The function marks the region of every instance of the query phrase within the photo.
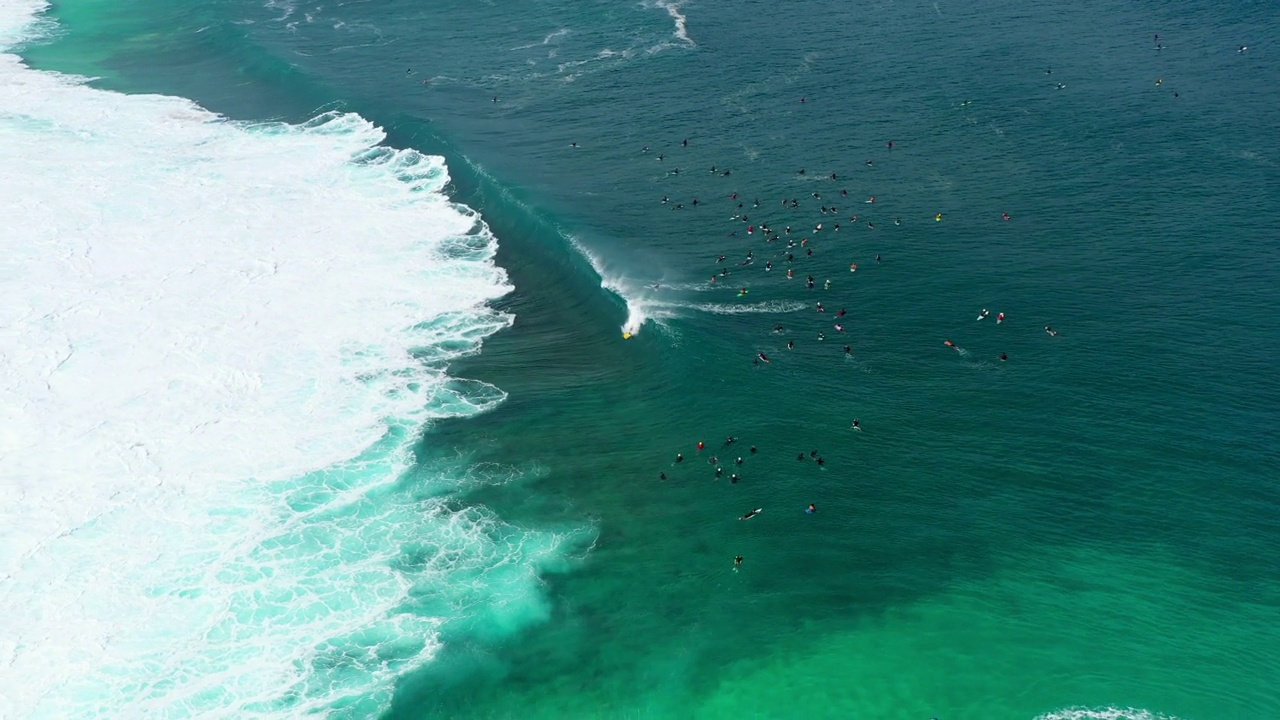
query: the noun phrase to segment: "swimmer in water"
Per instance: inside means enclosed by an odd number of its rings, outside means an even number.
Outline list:
[[[674,461],[678,463],[683,461],[683,455],[680,453],[678,453]]]
[[[785,332],[785,328],[782,324],[778,324],[774,326],[773,331],[774,334],[780,334]]]
[[[660,475],[660,480],[667,480],[668,478],[665,472],[661,472]]]
[[[684,139],[682,143],[683,148],[684,147],[687,147],[689,143],[688,139]]]
[[[740,555],[736,555],[734,559],[734,564],[733,566],[735,571],[739,569],[742,565],[744,558]]]
[[[1066,87],[1064,83],[1060,82],[1056,84],[1056,89],[1060,90],[1065,88]],[[1159,82],[1157,82],[1157,85],[1159,85]]]
[[[887,148],[891,151],[894,147],[894,142],[890,139],[887,143]]]
[[[825,333],[824,333],[820,331],[818,333],[818,338],[816,338],[820,341],[824,341],[825,339]]]
[[[751,447],[750,445],[749,452],[752,454],[756,454],[757,450],[756,446],[752,445]]]
[[[857,270],[857,264],[855,263],[851,263],[850,268],[850,273],[858,271]]]
[[[741,520],[747,520],[753,518],[762,512],[762,508],[757,508],[746,513],[738,519]]]
[[[734,484],[738,483],[740,479],[739,475],[735,473],[731,475],[730,482]]]
[[[832,280],[828,279],[824,281],[824,290],[829,290],[831,286],[831,281]]]
[[[850,345],[845,345],[843,349],[846,356],[851,356],[852,353]]]
[[[825,465],[825,461],[823,457],[818,457],[816,460],[817,466],[821,467]]]
[[[998,358],[1002,361],[1007,361],[1008,358],[1006,353],[1002,352]]]
[[[866,202],[866,203],[870,204],[875,202],[875,196],[873,195],[874,196],[870,196]]]
[[[795,345],[794,340],[789,340],[787,344],[787,349],[789,350],[793,350]]]
[[[816,505],[812,503],[810,503],[805,511],[806,514],[816,514],[817,510]]]
[[[1003,221],[1007,221],[1012,220],[1010,216],[1007,212],[1003,212],[1001,213]]]
[[[825,308],[820,301],[816,306],[816,311],[819,312],[825,312]]]
[[[723,473],[723,467],[719,466],[718,465],[715,469],[715,474],[716,478],[718,478],[722,477]]]
[[[959,349],[958,348],[954,342],[949,339],[945,339],[947,340],[944,340],[944,344],[949,347],[955,348]]]
[[[1058,332],[1048,325],[1045,325],[1045,332],[1051,336],[1057,336]]]
[[[980,321],[986,319],[989,315],[989,310],[983,308],[980,313],[976,320]]]
[[[805,456],[803,453],[799,453],[796,459],[799,461],[803,461],[805,460]]]
[[[845,316],[847,312],[847,310],[842,308],[837,314],[836,316],[837,318],[841,318]]]
[[[861,431],[860,423],[859,419],[855,418],[852,422],[851,428],[858,431]]]
[[[881,255],[877,254],[875,258],[875,261],[878,265],[881,261]]]

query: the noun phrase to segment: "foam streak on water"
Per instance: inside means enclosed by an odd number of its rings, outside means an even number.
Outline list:
[[[244,716],[339,708],[363,716],[385,706],[395,674],[431,658],[441,628],[459,608],[492,606],[528,618],[543,613],[534,566],[555,552],[561,539],[512,529],[482,509],[448,510],[440,496],[474,476],[435,477],[438,487],[412,497],[398,485],[419,430],[434,418],[482,413],[505,397],[496,387],[448,379],[445,365],[511,321],[486,306],[511,288],[492,260],[495,244],[481,220],[440,193],[449,180],[442,159],[381,147],[384,132],[356,115],[328,114],[302,126],[231,124],[179,98],[122,95],[88,88],[77,79],[28,69],[12,54],[0,58],[0,608],[0,717]],[[0,44],[20,41],[42,6],[0,7]]]

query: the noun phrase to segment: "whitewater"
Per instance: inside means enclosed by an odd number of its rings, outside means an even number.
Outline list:
[[[557,554],[564,538],[511,527],[483,508],[449,505],[448,493],[469,484],[510,480],[505,471],[475,472],[464,461],[415,468],[411,449],[433,420],[484,413],[506,397],[499,388],[447,376],[449,361],[478,351],[484,338],[514,322],[489,304],[512,289],[494,261],[495,241],[479,216],[442,193],[449,179],[443,159],[385,147],[383,130],[354,114],[329,113],[302,125],[233,123],[180,98],[126,95],[90,88],[84,79],[29,69],[11,50],[48,29],[41,2],[3,3],[0,11],[0,473],[0,717],[293,715],[316,711],[362,716],[387,707],[395,678],[432,658],[460,607],[509,629],[545,613],[536,568]]]

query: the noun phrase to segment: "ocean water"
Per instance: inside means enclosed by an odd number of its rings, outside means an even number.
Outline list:
[[[1277,54],[1280,14],[1272,3],[879,3],[532,2],[130,2],[6,3],[0,11],[0,159],[3,422],[0,715],[18,717],[210,716],[452,718],[736,717],[1118,719],[1280,717],[1280,492],[1276,488],[1279,389],[1269,365],[1280,334]]]

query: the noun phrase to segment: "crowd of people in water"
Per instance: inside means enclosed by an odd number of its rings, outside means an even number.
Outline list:
[[[794,170],[797,177],[816,178],[832,183],[806,192],[807,198],[787,196],[767,201],[732,190],[723,195],[730,205],[728,237],[759,241],[736,260],[726,253],[716,253],[707,282],[716,285],[730,285],[739,301],[746,301],[751,290],[747,284],[732,281],[734,273],[754,271],[781,282],[801,280],[807,290],[831,290],[834,281],[828,277],[820,280],[808,270],[796,271],[799,264],[815,256],[818,241],[855,228],[876,231],[876,224],[867,210],[852,213],[847,204],[854,202],[879,209],[884,207],[873,193],[860,201],[852,199],[838,172],[811,173],[806,167]],[[852,322],[847,308],[830,309],[820,300],[815,300],[813,308],[820,321],[808,331],[817,343],[825,343],[829,331],[847,338]],[[728,436],[721,451],[734,459],[722,461],[717,453],[706,458],[714,478],[721,479],[728,471],[730,484],[740,483],[744,457],[732,452],[739,439]],[[651,153],[649,145],[641,148],[640,153],[672,166],[666,174],[679,175],[682,170],[669,160],[691,144],[686,137],[670,152]],[[691,210],[708,204],[696,196],[683,203],[665,194],[658,201],[673,211]],[[796,454],[799,462],[811,461],[823,469],[826,461],[816,449]],[[751,362],[761,370],[775,361],[764,350],[756,350]],[[732,169],[712,164],[708,174],[723,178],[732,177]],[[845,359],[853,359],[853,344],[843,339],[838,346]],[[772,326],[772,335],[790,336],[793,330],[780,322]],[[757,506],[737,518],[744,522],[759,516],[765,509]],[[992,212],[993,221],[1001,223],[1014,221],[1008,211]],[[983,307],[975,317],[979,324],[993,319],[993,312]],[[968,353],[950,338],[944,338],[942,344],[968,357]],[[885,140],[885,162],[892,159],[896,141]],[[993,325],[1004,325],[1009,318],[1004,311],[995,312]],[[848,429],[860,433],[864,430],[860,420],[854,417]],[[802,511],[809,516],[818,514],[817,503],[809,503]],[[687,458],[681,453],[676,453],[672,467],[683,466]],[[797,337],[787,337],[785,348],[793,352],[797,346]],[[903,225],[902,216],[893,215],[889,220],[894,228]],[[733,570],[741,569],[744,556],[734,556]],[[1052,338],[1059,333],[1048,324],[1043,331]],[[704,442],[697,442],[696,449],[700,458],[706,449]],[[857,261],[849,263],[849,274],[860,271]],[[1009,361],[1007,352],[999,352],[998,363]],[[933,214],[934,222],[942,222],[945,216],[940,212]],[[746,457],[757,455],[757,446],[751,445]],[[865,160],[866,167],[876,167],[876,158]],[[874,264],[881,265],[884,256],[875,253]],[[666,470],[659,474],[661,480],[669,479]]]

